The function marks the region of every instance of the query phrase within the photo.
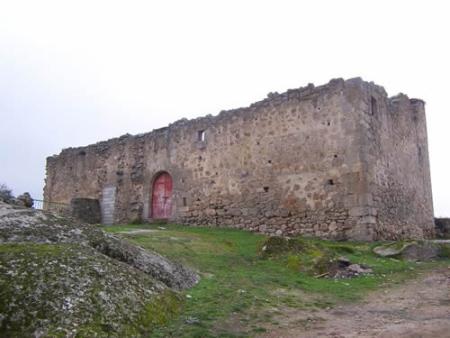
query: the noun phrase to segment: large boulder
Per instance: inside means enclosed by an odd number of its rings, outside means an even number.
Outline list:
[[[27,208],[29,208],[33,207],[34,203],[34,201],[30,194],[27,192],[26,192],[21,195],[20,195],[16,198],[17,204],[23,206]]]
[[[118,337],[145,336],[156,325],[167,321],[179,310],[182,303],[181,297],[162,283],[130,266],[109,258],[90,247],[73,244],[46,244],[23,243],[0,245],[0,337]]]
[[[164,283],[168,286],[179,290],[193,286],[198,280],[197,274],[179,264],[170,261],[157,253],[148,251],[115,236],[104,232],[100,228],[86,224],[81,224],[74,220],[37,210],[20,208],[2,203],[0,207],[0,243],[21,243],[25,242],[40,243],[72,243],[84,246],[89,246],[110,257],[126,263],[150,275]]]
[[[148,336],[154,326],[165,322],[179,310],[183,299],[175,291],[193,286],[199,280],[196,273],[157,254],[143,249],[107,233],[96,227],[37,210],[21,208],[0,202],[0,337],[40,337],[44,336],[85,337],[111,337]]]
[[[441,257],[447,257],[450,246],[450,241],[428,240],[423,241],[397,242],[389,243],[377,246],[373,249],[374,253],[382,257],[387,257],[403,259],[413,261],[427,261]]]

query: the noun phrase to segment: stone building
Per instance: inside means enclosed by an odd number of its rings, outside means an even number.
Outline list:
[[[183,119],[161,129],[135,136],[128,135],[84,147],[64,149],[59,155],[48,158],[44,200],[52,202],[69,203],[72,198],[90,198],[100,200],[103,223],[107,224],[166,219],[178,223],[242,228],[261,232],[287,235],[302,234],[325,238],[373,240],[379,239],[420,238],[432,236],[434,226],[424,102],[402,94],[389,98],[383,87],[356,78],[351,80],[336,79],[317,87],[310,85],[280,94],[272,93],[265,99],[243,108],[220,112],[217,116],[208,116],[191,120]]]

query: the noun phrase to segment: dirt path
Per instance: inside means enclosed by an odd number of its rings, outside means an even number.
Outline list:
[[[325,310],[320,310],[316,312],[300,311],[296,310],[289,313],[284,313],[283,318],[277,318],[282,327],[271,330],[262,336],[268,338],[299,337],[402,337],[428,337],[433,338],[450,337],[450,268],[442,269],[422,274],[415,280],[410,281],[405,284],[388,289],[378,291],[370,295],[361,302],[354,304],[348,304]]]

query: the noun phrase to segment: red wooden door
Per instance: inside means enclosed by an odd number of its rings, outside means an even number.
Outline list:
[[[165,219],[170,218],[172,209],[172,189],[173,185],[171,176],[167,173],[163,173],[158,176],[154,182],[153,186],[152,201],[152,218],[157,219]]]

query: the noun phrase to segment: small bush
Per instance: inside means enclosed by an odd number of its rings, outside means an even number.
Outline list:
[[[292,270],[297,272],[300,271],[301,265],[301,260],[299,256],[297,255],[289,255],[287,259],[287,267]]]
[[[450,244],[441,244],[438,256],[441,258],[450,258]]]
[[[288,238],[282,237],[274,236],[268,238],[262,245],[260,253],[263,258],[274,257],[281,255],[288,252],[295,253],[301,252],[305,249],[305,245],[303,241],[298,237],[292,238]]]
[[[353,247],[344,245],[329,245],[329,248],[336,251],[336,252],[344,254],[355,254],[355,250]]]
[[[14,198],[13,193],[12,195],[12,190],[8,188],[9,187],[4,184],[0,184],[0,201],[6,202],[7,203],[11,202]]]

